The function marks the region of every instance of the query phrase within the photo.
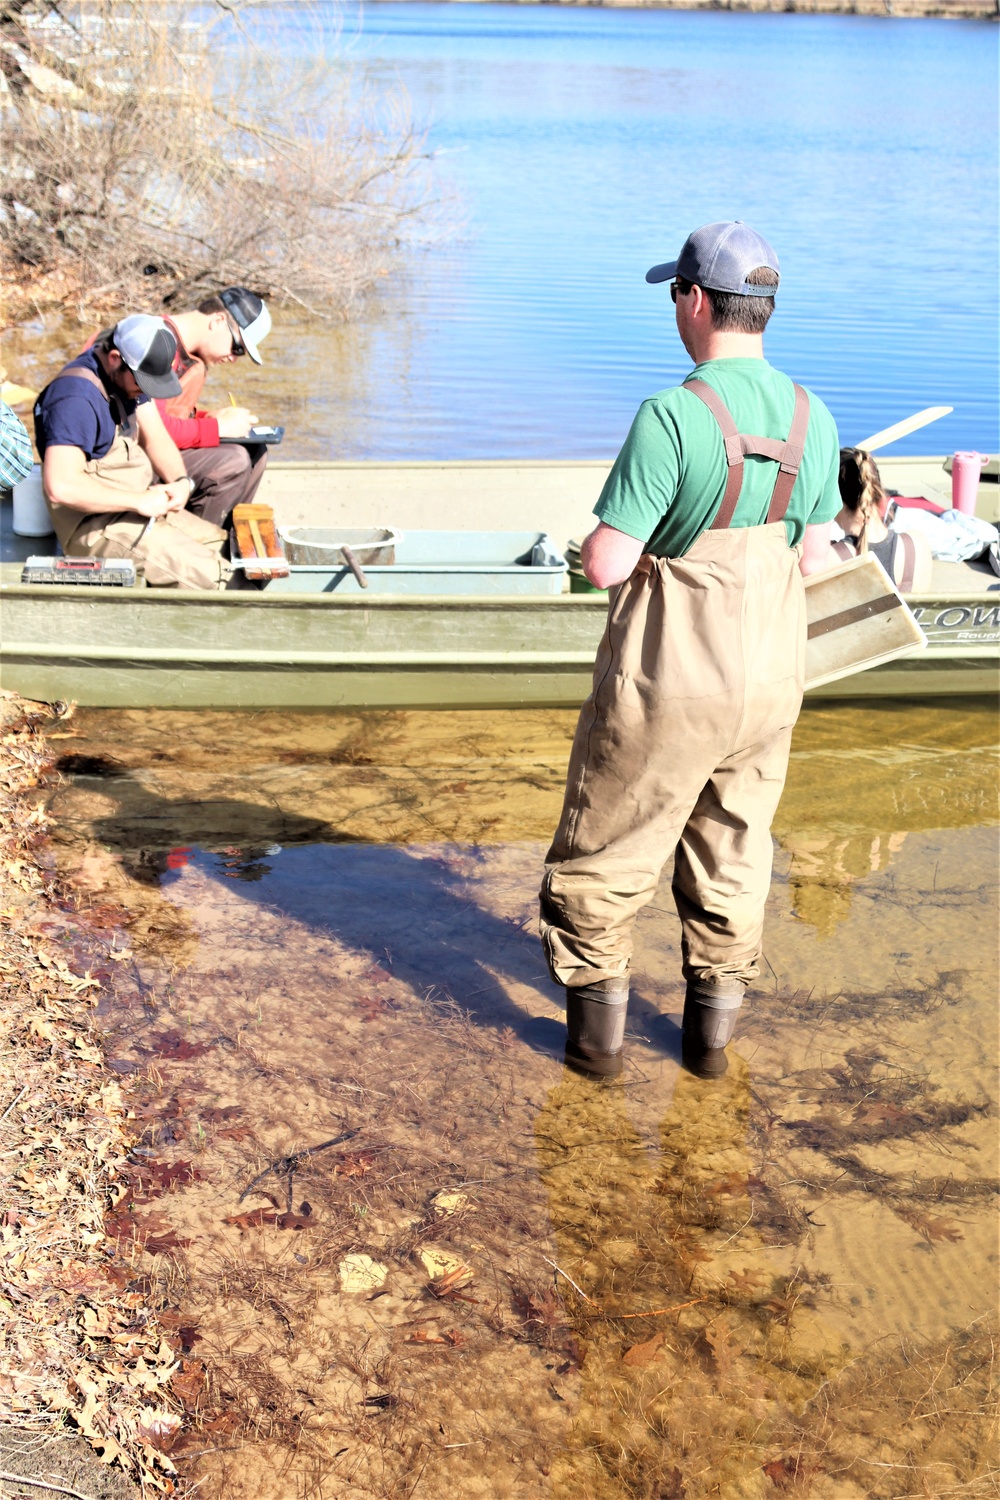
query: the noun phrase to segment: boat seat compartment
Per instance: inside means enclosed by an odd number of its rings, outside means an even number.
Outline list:
[[[295,527],[281,532],[290,562],[290,576],[272,581],[267,592],[360,594],[360,586],[338,551],[343,543],[351,547],[364,569],[370,593],[425,596],[484,595],[546,595],[562,593],[567,563],[550,538],[541,531],[394,530],[389,528],[352,531]],[[300,557],[320,558],[324,550],[334,553],[333,560],[300,562]],[[387,560],[367,561],[380,550],[392,554]]]

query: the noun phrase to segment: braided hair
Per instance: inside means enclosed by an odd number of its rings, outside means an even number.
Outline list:
[[[842,448],[840,452],[839,487],[843,507],[861,520],[861,527],[857,539],[857,551],[859,555],[868,551],[867,531],[870,519],[879,515],[886,498],[875,461],[865,450],[857,448]]]

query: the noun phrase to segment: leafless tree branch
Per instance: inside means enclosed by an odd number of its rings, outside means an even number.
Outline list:
[[[295,32],[236,0],[214,0],[214,13],[190,0],[161,8],[127,0],[96,0],[72,6],[52,0],[0,0],[0,114],[6,146],[0,166],[0,270],[7,283],[58,276],[84,304],[98,287],[127,301],[168,304],[233,281],[329,314],[344,315],[360,302],[429,207],[428,157],[402,94],[376,95],[361,74],[338,63],[335,41],[317,9],[295,7]]]

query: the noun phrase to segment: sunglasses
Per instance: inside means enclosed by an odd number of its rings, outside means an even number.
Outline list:
[[[670,286],[670,294],[672,303],[676,305],[678,294],[684,295],[688,295],[692,289],[694,283],[688,283],[680,281],[673,281]]]
[[[241,339],[232,321],[227,319],[231,340],[231,353],[233,357],[240,357],[245,355],[246,351]]]

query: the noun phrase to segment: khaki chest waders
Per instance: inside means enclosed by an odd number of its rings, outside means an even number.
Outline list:
[[[717,998],[739,997],[757,970],[772,856],[770,826],[785,780],[791,734],[801,706],[805,639],[804,595],[797,550],[788,546],[784,518],[802,458],[809,418],[808,394],[796,386],[793,420],[786,442],[741,434],[719,395],[698,379],[686,387],[709,407],[721,428],[727,462],[727,482],[714,520],[680,559],[642,556],[631,577],[612,593],[605,632],[597,654],[591,693],[581,711],[572,749],[562,815],[547,859],[540,899],[542,944],[555,983],[620,1000],[631,962],[633,922],[656,890],[664,863],[673,856],[673,894],[682,925],[682,970],[689,984],[711,985]],[[775,461],[778,470],[766,514],[756,526],[731,529],[749,453]]]

